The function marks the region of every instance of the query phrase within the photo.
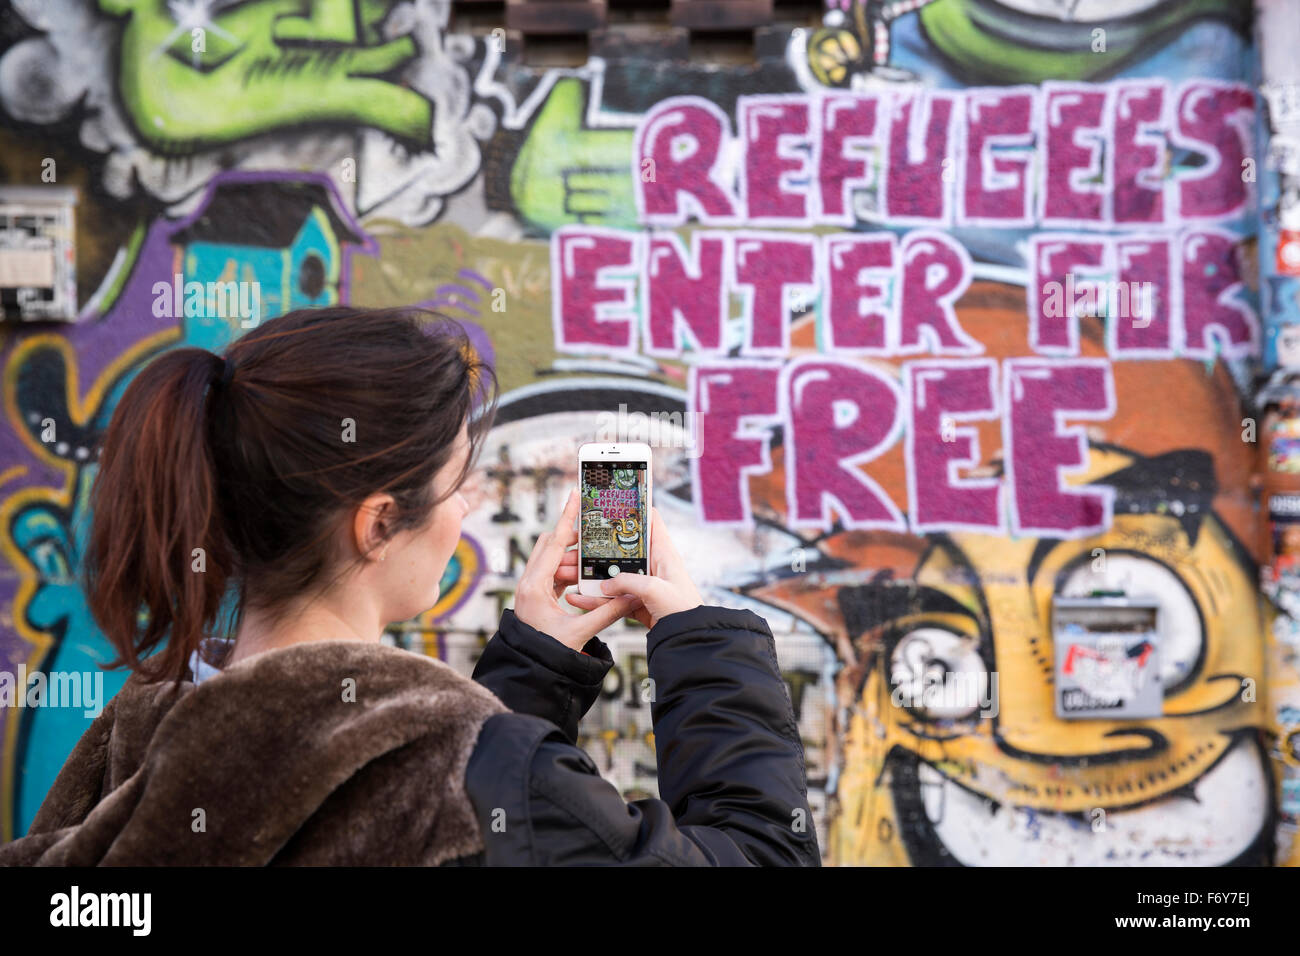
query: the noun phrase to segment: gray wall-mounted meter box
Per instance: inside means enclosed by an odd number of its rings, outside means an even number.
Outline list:
[[[78,310],[76,298],[75,209],[78,194],[73,187],[45,186],[0,186],[0,313],[6,321],[76,321]]]
[[[1060,718],[1148,718],[1162,715],[1163,697],[1159,665],[1159,602],[1153,599],[1117,596],[1055,597],[1052,610],[1052,627],[1055,649],[1055,712]]]

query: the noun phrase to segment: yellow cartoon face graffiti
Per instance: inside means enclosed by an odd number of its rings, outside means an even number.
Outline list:
[[[1105,534],[1083,540],[1011,539],[965,533],[937,539],[921,560],[912,582],[870,599],[878,617],[857,630],[879,641],[848,726],[840,812],[831,831],[834,862],[990,865],[1213,865],[1267,861],[1272,783],[1256,729],[1265,719],[1252,691],[1261,679],[1260,609],[1250,559],[1210,509],[1214,478],[1209,456],[1182,452],[1147,460],[1093,449],[1087,480],[1114,484],[1117,490],[1114,524]],[[1051,608],[1054,596],[1084,596],[1098,590],[1158,599],[1161,614],[1159,668],[1164,695],[1163,715],[1152,719],[1064,719],[1056,716]],[[967,693],[937,693],[944,686]]]
[[[613,522],[614,531],[618,547],[623,555],[627,557],[642,557],[641,540],[641,523],[636,513],[630,513]]]

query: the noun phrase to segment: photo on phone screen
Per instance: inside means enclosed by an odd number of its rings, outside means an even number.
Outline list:
[[[647,573],[646,536],[648,463],[644,461],[587,461],[582,464],[580,489],[581,497],[581,578],[586,579],[604,579],[618,573]]]

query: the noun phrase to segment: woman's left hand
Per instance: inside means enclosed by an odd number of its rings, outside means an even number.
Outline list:
[[[642,605],[639,597],[628,596],[601,600],[600,606],[576,615],[568,613],[559,602],[568,586],[577,583],[578,552],[567,550],[579,540],[576,522],[579,498],[576,489],[571,493],[555,529],[539,537],[529,558],[515,594],[514,612],[521,621],[550,636],[576,651],[580,651],[592,637],[614,622],[633,615]]]

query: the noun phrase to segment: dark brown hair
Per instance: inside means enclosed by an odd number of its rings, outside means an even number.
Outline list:
[[[329,540],[343,514],[377,491],[392,494],[399,510],[388,531],[424,527],[446,494],[435,499],[430,484],[452,456],[460,427],[467,423],[472,449],[453,489],[467,477],[496,411],[496,376],[478,355],[460,323],[416,308],[364,309],[342,307],[294,311],[265,322],[230,345],[225,357],[192,346],[168,351],[143,368],[125,390],[104,437],[91,502],[93,517],[83,571],[90,610],[119,655],[113,667],[129,666],[146,680],[181,679],[191,653],[212,629],[231,586],[240,612],[247,606],[283,611],[290,600],[326,587],[349,567],[332,553]]]

